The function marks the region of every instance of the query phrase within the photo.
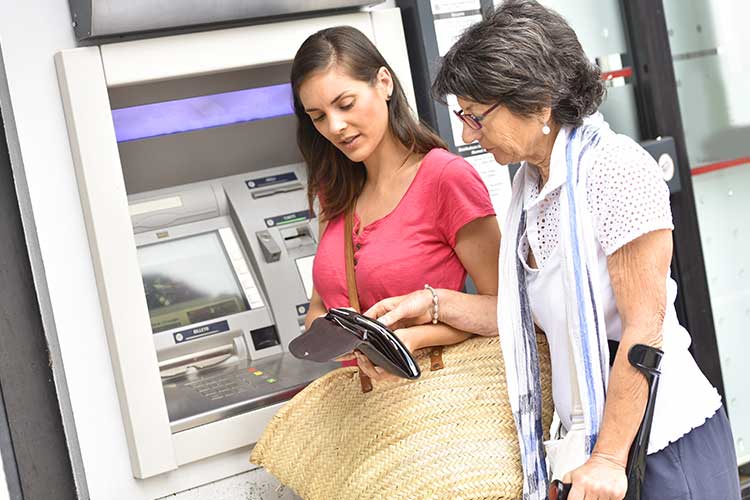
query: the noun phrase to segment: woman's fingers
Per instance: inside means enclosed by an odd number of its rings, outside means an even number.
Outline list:
[[[402,323],[409,318],[408,313],[408,309],[398,306],[377,318],[379,322],[380,322],[387,327],[390,327],[397,324]]]
[[[373,306],[364,313],[365,316],[375,319],[379,319],[386,314],[393,310],[404,297],[392,297],[380,301]]]
[[[404,297],[394,308],[378,320],[387,325],[395,324],[406,319],[410,324],[422,324],[430,321],[429,310],[432,305],[432,296],[430,292],[426,290],[418,290]]]
[[[334,359],[334,361],[341,362],[346,361],[350,361],[354,359],[356,359],[356,357],[354,353],[348,353],[340,356]]]

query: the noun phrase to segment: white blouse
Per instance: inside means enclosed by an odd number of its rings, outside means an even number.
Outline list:
[[[610,340],[621,340],[622,326],[608,272],[607,257],[624,245],[649,232],[660,229],[673,229],[668,190],[657,164],[649,154],[627,136],[615,135],[597,145],[596,158],[587,174],[587,191],[588,211],[597,239],[598,269],[607,334]],[[561,130],[553,147],[549,179],[540,193],[537,187],[539,181],[537,169],[525,168],[527,191],[524,195],[524,208],[527,212],[527,228],[516,251],[526,269],[527,287],[534,321],[546,333],[550,348],[553,378],[553,394],[556,410],[565,426],[570,427],[571,399],[569,375],[569,344],[565,322],[565,302],[560,295],[564,289],[562,263],[558,241],[560,190],[565,181],[565,160],[566,132]],[[700,425],[713,415],[721,405],[720,396],[701,372],[688,350],[691,341],[689,333],[679,324],[674,307],[677,290],[675,281],[668,274],[666,314],[663,325],[663,348],[664,354],[648,453],[659,451]],[[526,264],[529,250],[533,253],[539,269],[532,269]]]

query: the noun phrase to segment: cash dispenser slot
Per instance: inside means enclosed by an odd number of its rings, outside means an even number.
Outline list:
[[[180,373],[184,373],[191,368],[201,369],[217,365],[227,360],[236,352],[233,344],[226,345],[210,348],[203,351],[188,354],[160,362],[159,367],[162,378],[173,376]]]
[[[248,356],[248,351],[241,330],[235,330],[228,332],[209,334],[204,337],[195,337],[183,341],[169,347],[158,349],[157,353],[159,370],[163,380],[190,372],[196,372]],[[182,338],[178,332],[174,337]]]
[[[289,250],[300,248],[302,247],[314,245],[315,241],[310,228],[308,224],[299,226],[280,229],[280,234],[283,239],[285,247]]]

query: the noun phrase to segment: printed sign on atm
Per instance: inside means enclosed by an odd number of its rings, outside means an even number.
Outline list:
[[[277,184],[299,180],[296,174],[292,172],[283,174],[253,179],[245,181],[248,188],[253,189],[262,187],[266,187]]]
[[[282,215],[271,218],[266,218],[265,221],[266,226],[270,228],[271,227],[295,223],[299,222],[303,222],[315,216],[315,214],[311,214],[310,210],[305,210]]]
[[[229,325],[227,320],[213,323],[173,333],[173,338],[177,344],[188,341],[227,331],[229,330]]]

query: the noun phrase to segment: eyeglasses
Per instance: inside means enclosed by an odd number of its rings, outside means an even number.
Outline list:
[[[454,110],[455,115],[465,124],[470,128],[474,130],[478,130],[482,128],[481,121],[485,119],[492,111],[499,107],[501,103],[497,103],[492,106],[484,113],[480,115],[468,114],[464,114],[463,110]]]

